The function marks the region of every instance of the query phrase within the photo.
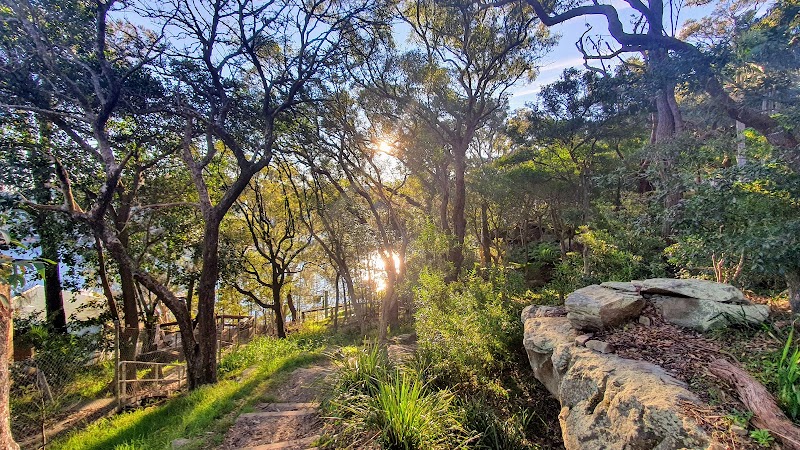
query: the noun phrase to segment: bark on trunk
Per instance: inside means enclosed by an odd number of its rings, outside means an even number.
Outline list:
[[[213,217],[212,220],[207,220],[205,225],[202,257],[203,265],[198,285],[197,320],[196,333],[197,337],[196,342],[192,350],[191,365],[189,355],[187,355],[187,365],[190,390],[205,384],[211,384],[217,382],[217,363],[216,359],[217,341],[217,330],[215,316],[216,284],[218,279],[219,267],[218,245],[219,241],[219,226],[221,218]]]
[[[280,293],[281,291],[281,286],[275,281],[273,281],[272,293],[274,317],[274,320],[276,328],[276,333],[278,338],[286,338],[285,321]]]
[[[778,406],[775,400],[766,388],[746,372],[723,358],[712,362],[709,366],[710,372],[735,387],[740,398],[749,411],[753,412],[753,424],[760,429],[766,429],[780,440],[786,449],[793,450],[800,450],[800,428],[793,424],[785,415]]]
[[[340,275],[337,271],[335,278],[335,295],[334,318],[334,331],[338,331],[338,327],[340,296]]]
[[[488,212],[488,204],[484,201],[481,205],[480,219],[481,221],[481,258],[483,267],[488,269],[491,265],[491,238],[489,233]]]
[[[0,296],[3,296],[8,303],[8,308],[3,304],[6,302],[0,302],[0,450],[19,450],[19,445],[15,442],[11,433],[10,415],[10,380],[9,363],[13,355],[13,348],[12,333],[13,331],[10,286],[4,284],[0,284]]]

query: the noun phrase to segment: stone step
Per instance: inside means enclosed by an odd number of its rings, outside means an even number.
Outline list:
[[[280,442],[249,447],[244,447],[237,450],[276,450],[289,449],[294,447],[303,446],[307,450],[316,449],[316,447],[306,447],[312,445],[322,436],[318,434],[304,438]]]
[[[320,407],[320,404],[316,402],[308,402],[306,403],[265,403],[258,406],[257,408],[263,411],[285,411],[307,409],[316,409]]]
[[[278,411],[268,411],[248,413],[241,414],[237,420],[246,419],[271,418],[276,417],[289,417],[298,416],[313,415],[318,413],[318,409],[296,409],[298,410]]]

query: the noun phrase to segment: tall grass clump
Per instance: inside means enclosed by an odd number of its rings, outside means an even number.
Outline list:
[[[781,354],[778,365],[777,376],[778,398],[784,409],[794,422],[800,420],[800,347],[792,345],[795,329],[793,327],[788,337]]]
[[[339,362],[338,380],[335,397],[325,406],[334,422],[331,445],[335,448],[363,448],[377,445],[384,449],[415,450],[463,448],[468,440],[468,436],[461,426],[460,410],[453,405],[453,394],[448,390],[437,390],[424,381],[421,373],[409,367],[396,367],[389,361],[384,349],[376,345],[371,345],[345,357]]]

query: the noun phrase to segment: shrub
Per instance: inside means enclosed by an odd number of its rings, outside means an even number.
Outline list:
[[[463,281],[445,284],[442,274],[425,270],[420,277],[420,284],[416,291],[417,309],[415,315],[415,324],[420,352],[427,356],[435,372],[458,382],[487,379],[510,358],[510,350],[521,341],[521,325],[519,316],[522,306],[513,300],[512,295],[521,287],[506,272],[500,271],[491,274],[488,281],[474,275],[467,275]]]

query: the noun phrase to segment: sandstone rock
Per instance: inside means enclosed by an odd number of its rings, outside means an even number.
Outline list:
[[[536,305],[529,305],[523,309],[521,316],[523,323],[529,318],[538,317],[554,317],[565,316],[567,313],[565,308],[560,306]]]
[[[583,346],[595,335],[592,333],[588,333],[576,337],[575,339],[575,343],[579,346]]]
[[[600,286],[608,288],[627,292],[638,293],[638,287],[632,282],[618,282],[613,281],[609,282],[604,282],[600,284]],[[636,283],[641,283],[640,281]]]
[[[568,296],[565,302],[565,306],[568,312],[567,316],[574,327],[579,330],[600,330],[618,325],[640,314],[644,304],[643,298],[637,294],[607,288],[596,285],[591,285],[575,291]]]
[[[649,317],[645,316],[640,316],[638,320],[639,323],[645,326],[650,326],[652,325],[652,321]]]
[[[725,303],[703,299],[680,297],[654,296],[651,300],[659,307],[665,320],[673,324],[703,332],[726,327],[732,324],[760,324],[769,317],[769,307],[765,305],[743,304],[735,304]]]
[[[598,352],[605,354],[614,353],[614,348],[612,344],[603,341],[595,340],[589,340],[585,342],[585,347]]]
[[[654,278],[641,281],[640,292],[647,294],[661,294],[669,296],[682,297],[688,297],[725,303],[746,304],[750,304],[741,291],[733,286],[706,280],[688,279]]]
[[[708,447],[711,440],[704,430],[684,412],[680,402],[701,403],[683,384],[669,375],[661,368],[649,363],[624,359],[616,355],[599,353],[574,345],[576,334],[568,319],[563,317],[536,317],[526,320],[524,343],[534,374],[560,402],[562,407],[559,417],[565,448],[569,450],[598,449],[699,449]]]

